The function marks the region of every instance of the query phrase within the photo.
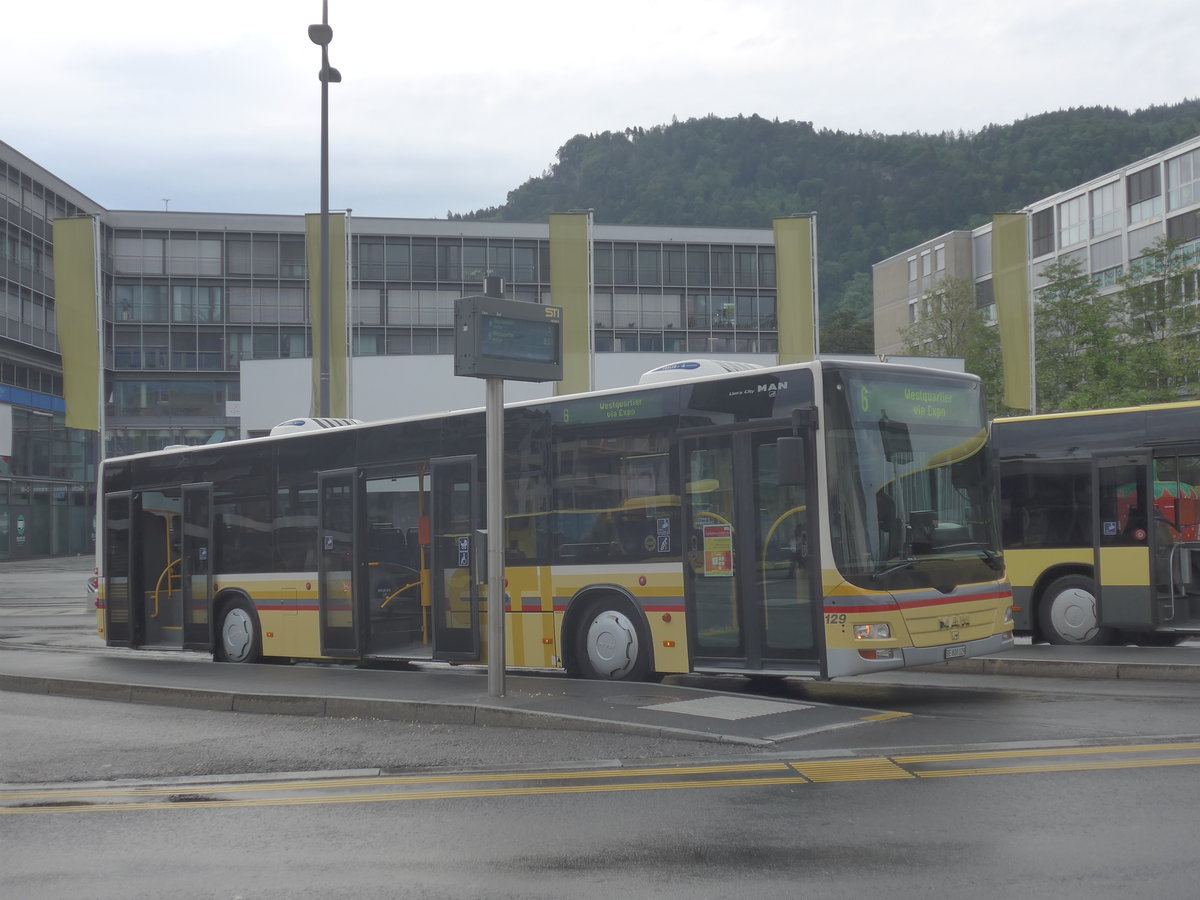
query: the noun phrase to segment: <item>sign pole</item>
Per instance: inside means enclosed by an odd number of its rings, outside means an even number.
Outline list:
[[[562,308],[503,298],[503,279],[490,273],[485,279],[483,296],[463,297],[455,305],[455,375],[482,378],[486,381],[485,427],[486,545],[488,628],[488,688],[490,697],[504,697],[506,661],[504,575],[506,536],[504,524],[504,379],[532,382],[561,381],[563,369]]]
[[[503,496],[504,474],[503,466],[504,446],[503,412],[504,408],[504,378],[489,377],[485,379],[486,391],[485,421],[486,431],[486,506],[488,597],[488,691],[490,697],[503,697],[505,693],[505,666],[506,656],[504,618],[504,548]]]

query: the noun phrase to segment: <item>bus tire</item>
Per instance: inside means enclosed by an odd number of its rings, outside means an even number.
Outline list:
[[[240,598],[228,604],[222,613],[217,640],[217,661],[240,663],[254,663],[261,659],[262,651],[261,630],[256,616],[249,602]]]
[[[1068,575],[1056,579],[1044,591],[1038,607],[1038,619],[1042,637],[1052,644],[1097,645],[1110,644],[1113,634],[1111,629],[1100,626],[1098,618],[1097,589],[1094,580],[1082,575]]]
[[[575,635],[573,669],[586,678],[604,680],[644,681],[650,678],[652,671],[651,648],[649,636],[639,617],[627,604],[615,598],[605,598],[591,603],[579,619]]]

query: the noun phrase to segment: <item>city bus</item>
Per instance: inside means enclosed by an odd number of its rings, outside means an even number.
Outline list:
[[[669,673],[708,672],[825,679],[993,653],[1012,645],[1011,591],[1003,574],[993,460],[980,383],[974,376],[873,362],[822,361],[509,404],[504,408],[504,534],[484,534],[485,421],[483,410],[356,424],[105,459],[100,478],[98,628],[109,646],[204,651],[223,661],[321,660],[383,665],[435,660],[462,665],[487,661],[486,540],[503,541],[505,665],[601,679],[650,680]]]
[[[1149,406],[997,419],[992,425],[999,470],[1004,554],[1007,572],[1014,590],[1016,630],[1056,644],[1102,644],[1106,643],[1173,644],[1200,631],[1200,402],[1184,402]]]

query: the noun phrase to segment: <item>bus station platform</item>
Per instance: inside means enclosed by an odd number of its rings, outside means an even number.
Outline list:
[[[485,669],[421,663],[405,669],[367,668],[334,664],[230,664],[213,662],[208,654],[95,648],[86,652],[24,648],[7,643],[0,647],[0,690],[188,708],[321,717],[363,717],[409,722],[581,730],[761,746],[895,717],[897,713],[779,697],[756,697],[737,692],[744,683],[735,677],[723,691],[720,677],[674,676],[659,684],[577,680],[554,674],[508,673],[503,697],[490,696]],[[1074,647],[1025,644],[992,656],[852,679],[889,683],[945,682],[938,674],[1200,682],[1200,642],[1178,647]],[[705,688],[671,682],[677,681],[701,681]]]
[[[1040,677],[1200,682],[1200,640],[1191,640],[1181,645],[1169,647],[1123,646],[1091,646],[1031,644],[1025,639],[1006,652],[970,659],[957,660],[909,671],[948,672],[963,674],[1005,675]]]
[[[89,653],[18,649],[0,646],[0,690],[201,709],[322,717],[357,717],[410,722],[582,730],[760,746],[889,717],[878,711],[779,698],[762,698],[679,685],[578,680],[556,675],[508,674],[503,697],[491,697],[485,670],[428,663],[405,669],[373,669],[333,664],[230,664],[213,662],[206,653],[105,650]]]

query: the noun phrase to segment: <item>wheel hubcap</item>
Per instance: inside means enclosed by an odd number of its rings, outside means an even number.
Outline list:
[[[589,627],[586,644],[587,655],[592,668],[599,674],[608,678],[620,678],[632,671],[638,656],[638,639],[633,623],[622,613],[609,610],[596,617]]]
[[[1095,598],[1089,591],[1079,588],[1071,588],[1055,597],[1051,609],[1051,621],[1056,632],[1070,642],[1085,642],[1094,636],[1099,629]]]
[[[253,624],[248,614],[243,609],[233,609],[225,617],[222,629],[222,637],[223,647],[227,660],[238,661],[245,659],[249,654],[253,638]]]

